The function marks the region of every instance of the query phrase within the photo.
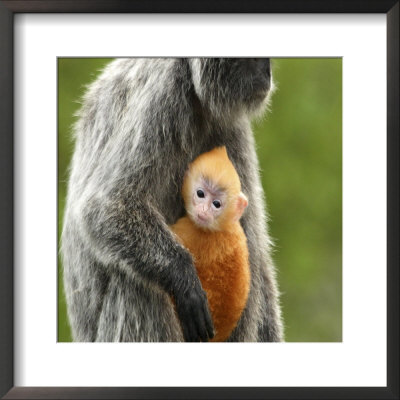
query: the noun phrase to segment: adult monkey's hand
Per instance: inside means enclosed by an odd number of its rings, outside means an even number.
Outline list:
[[[214,337],[214,330],[206,295],[201,286],[199,279],[196,277],[191,288],[190,286],[185,290],[179,290],[174,292],[173,295],[175,299],[176,308],[181,325],[185,341],[189,342],[206,341]]]

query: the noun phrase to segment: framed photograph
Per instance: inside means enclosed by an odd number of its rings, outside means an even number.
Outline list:
[[[68,2],[56,1],[0,1],[0,102],[1,268],[0,395],[4,398],[137,398],[399,398],[398,272],[399,136],[399,1],[333,2],[259,2],[222,4],[165,2]],[[67,200],[67,194],[90,175],[90,161],[123,164],[123,152],[114,158],[116,141],[145,108],[146,95],[157,112],[150,94],[174,76],[166,73],[180,67],[189,73],[197,106],[195,113],[204,130],[228,129],[221,115],[230,113],[221,97],[202,97],[211,86],[203,86],[207,60],[231,60],[216,62],[227,71],[215,77],[220,89],[231,72],[236,70],[234,106],[242,102],[253,118],[243,129],[253,138],[238,145],[222,140],[199,146],[187,160],[213,147],[224,145],[243,185],[241,219],[250,253],[258,228],[249,225],[255,200],[263,210],[265,194],[276,275],[266,278],[269,285],[278,280],[283,335],[272,329],[251,330],[252,318],[230,331],[232,343],[173,343],[175,336],[164,339],[132,333],[132,327],[124,330],[106,314],[94,337],[80,328],[90,326],[90,320],[80,323],[73,304],[78,282],[66,267],[69,257],[79,257],[79,245],[67,257],[59,245],[71,240],[60,235],[67,225],[65,212],[76,213],[78,201]],[[131,112],[118,117],[119,134],[100,158],[99,142],[94,142],[83,151],[90,156],[79,161],[79,135],[87,131],[85,123],[94,125],[93,103],[105,115],[107,109],[116,113],[123,102],[132,105]],[[246,84],[243,73],[245,67],[255,75],[267,71],[269,96],[265,111],[256,115],[253,96],[244,91],[264,85],[264,77]],[[128,96],[117,75],[130,64],[129,82],[152,83],[139,102]],[[182,126],[184,97],[171,108],[173,127]],[[246,181],[248,160],[255,160],[261,186]],[[108,280],[109,299],[121,298],[119,312],[125,315],[126,297],[112,291]],[[225,206],[225,195],[210,189],[215,209]],[[163,99],[164,108],[155,116],[146,115],[146,121],[166,121],[167,103]],[[165,191],[166,181],[155,176],[150,191]],[[191,341],[194,330],[181,321],[182,335]],[[196,197],[208,196],[207,188],[196,183]],[[174,216],[165,221],[172,226],[182,214],[171,210]],[[272,313],[270,300],[257,304]],[[170,184],[182,185],[183,173],[180,179],[175,174]],[[103,180],[109,171],[127,170],[112,167],[100,173]],[[105,91],[106,84],[112,82],[113,93]],[[146,307],[146,293],[137,307]],[[93,193],[105,191],[96,183]],[[99,261],[109,257],[96,252]],[[161,122],[165,134],[169,122]],[[250,297],[254,295],[254,268],[252,286]],[[130,182],[120,176],[115,182]],[[176,315],[182,316],[177,301]],[[177,162],[172,158],[168,170]]]

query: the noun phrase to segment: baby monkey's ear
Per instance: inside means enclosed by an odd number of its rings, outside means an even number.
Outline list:
[[[248,205],[248,201],[247,197],[241,191],[237,199],[236,208],[236,212],[235,219],[238,220],[240,219],[244,211]]]

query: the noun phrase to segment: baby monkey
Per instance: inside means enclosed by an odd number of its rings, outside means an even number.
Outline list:
[[[241,192],[241,186],[238,174],[228,157],[226,147],[219,147],[201,155],[192,162],[184,178],[182,192],[187,215],[179,219],[171,228],[183,245],[192,254],[199,278],[206,293],[215,329],[215,337],[211,340],[219,342],[227,340],[235,327],[246,305],[250,284],[250,273],[248,255],[247,240],[239,221],[248,203],[246,196]]]

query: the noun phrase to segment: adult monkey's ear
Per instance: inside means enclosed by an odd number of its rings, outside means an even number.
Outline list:
[[[239,220],[243,214],[244,211],[248,205],[248,200],[246,196],[245,196],[243,192],[240,192],[236,201],[236,207],[235,220]]]

